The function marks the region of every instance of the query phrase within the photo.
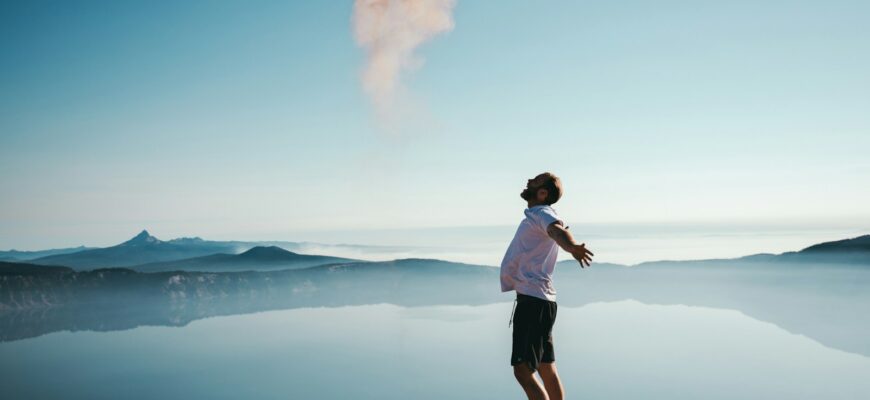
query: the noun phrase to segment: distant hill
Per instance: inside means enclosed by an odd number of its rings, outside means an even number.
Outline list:
[[[870,263],[870,235],[864,235],[855,238],[826,242],[808,247],[798,252],[800,256],[811,258],[823,258],[831,256],[843,262],[858,263]],[[784,253],[783,256],[790,256],[791,253]]]
[[[229,257],[256,247],[285,248],[289,254],[278,255],[272,261],[266,257],[260,261],[280,267],[284,263],[293,268],[320,264],[320,262],[305,263],[300,259],[290,259],[293,251],[328,253],[330,248],[338,252],[361,254],[370,251],[398,251],[403,249],[386,246],[331,245],[302,242],[277,242],[211,241],[198,238],[183,238],[161,241],[144,230],[135,237],[121,244],[105,248],[61,249],[32,252],[0,252],[0,260],[19,261],[24,259],[14,257],[32,257],[40,254],[57,253],[26,260],[30,263],[44,265],[64,265],[79,270],[114,267],[133,267],[143,271],[184,270],[231,271],[251,268],[256,257],[233,259]],[[742,263],[829,263],[870,264],[870,234],[854,238],[817,244],[801,250],[779,254],[758,254],[732,259],[685,260],[677,261],[664,260],[640,263],[634,266],[671,266],[691,264],[695,266]],[[346,262],[352,259],[334,257],[336,262]],[[202,269],[207,265],[225,265],[221,267]],[[604,264],[596,263],[599,267]]]
[[[855,252],[866,253],[870,252],[870,235],[864,235],[855,238],[826,242],[808,247],[799,252],[807,254],[813,253],[813,254],[825,252]]]
[[[316,253],[329,253],[333,251],[344,254],[391,253],[407,253],[408,248],[401,246],[378,246],[343,244],[326,244],[307,242],[267,241],[217,241],[207,240],[197,237],[186,237],[163,241],[149,234],[146,229],[135,237],[119,245],[103,248],[82,248],[47,250],[31,252],[20,252],[16,251],[0,252],[0,260],[9,261],[26,261],[30,263],[44,265],[64,265],[79,270],[114,267],[130,267],[145,264],[179,260],[217,254],[231,255],[240,253],[259,246],[276,246],[290,251],[307,254]]]
[[[767,262],[801,262],[820,263],[824,262],[854,264],[865,264],[870,265],[870,234],[848,239],[826,242],[813,245],[798,251],[785,252],[777,255],[771,254],[758,254],[739,258],[738,260],[744,261]]]
[[[836,264],[865,265],[870,266],[870,235],[864,235],[854,238],[820,243],[810,246],[799,251],[791,251],[778,254],[762,253],[735,258],[723,259],[677,260],[668,260],[650,261],[637,264],[631,267],[675,266],[686,266],[690,265],[694,267],[713,266],[733,266],[743,264],[767,264],[772,266],[784,264],[794,265],[813,264]]]
[[[238,249],[235,244],[228,242],[209,242],[198,238],[190,239],[186,238],[167,241],[161,241],[144,230],[131,239],[118,245],[105,248],[100,248],[42,257],[28,262],[43,265],[63,265],[79,270],[109,267],[126,267],[148,263],[182,259],[218,253],[235,253]]]
[[[215,254],[185,259],[143,264],[130,267],[131,269],[142,272],[175,271],[194,271],[217,272],[240,271],[268,271],[284,269],[297,269],[332,263],[352,262],[361,261],[345,258],[316,255],[305,255],[291,252],[276,246],[257,246],[239,254]]]
[[[25,261],[53,255],[65,254],[92,249],[84,246],[78,246],[80,247],[69,248],[53,249],[33,251],[20,251],[16,250],[0,251],[0,260],[11,261]]]

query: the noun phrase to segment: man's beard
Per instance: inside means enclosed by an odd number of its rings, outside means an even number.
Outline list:
[[[523,199],[528,201],[529,200],[532,198],[532,193],[531,189],[527,188],[523,190],[520,195]]]

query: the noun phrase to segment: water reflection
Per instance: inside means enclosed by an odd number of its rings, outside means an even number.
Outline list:
[[[337,307],[384,303],[410,307],[441,305],[484,305],[513,300],[511,293],[498,293],[496,269],[416,260],[424,265],[397,265],[367,271],[332,269],[262,273],[241,273],[218,279],[206,279],[201,275],[149,274],[148,279],[157,283],[127,282],[121,279],[109,279],[111,286],[89,291],[57,306],[0,312],[0,341],[15,341],[58,331],[112,331],[152,325],[183,326],[202,318],[308,307]],[[751,266],[715,265],[691,266],[662,264],[633,269],[601,266],[581,271],[576,265],[560,264],[556,277],[560,305],[569,307],[631,299],[650,304],[701,306],[739,311],[757,320],[773,323],[789,332],[804,335],[829,347],[870,357],[870,321],[865,317],[870,297],[865,288],[870,279],[870,272],[865,266],[797,265]],[[470,316],[444,309],[429,315],[408,312],[408,317],[464,321]],[[156,286],[157,290],[145,291],[140,288]],[[40,295],[55,296],[51,291]],[[63,294],[73,291],[65,287]]]
[[[511,301],[475,306],[433,306],[405,307],[388,304],[330,307],[300,308],[197,320],[182,328],[153,326],[114,332],[60,332],[31,339],[0,344],[0,372],[4,377],[0,389],[9,398],[189,398],[452,399],[519,398],[519,389],[508,367],[510,336],[506,321],[512,305]],[[734,311],[699,307],[650,305],[630,300],[561,307],[554,331],[557,358],[568,394],[573,398],[764,399],[774,398],[815,399],[859,399],[870,393],[870,358],[831,349],[812,340]]]

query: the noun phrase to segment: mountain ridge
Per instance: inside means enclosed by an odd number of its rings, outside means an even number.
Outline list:
[[[239,254],[230,254],[220,253],[177,260],[165,261],[129,266],[130,269],[140,272],[179,271],[224,272],[253,270],[258,271],[271,271],[285,269],[298,269],[312,267],[325,264],[347,262],[366,262],[361,260],[321,255],[308,255],[295,253],[276,246],[256,246]]]
[[[26,258],[26,262],[43,265],[55,264],[69,266],[77,270],[113,267],[130,267],[150,263],[179,260],[216,254],[238,254],[258,246],[276,246],[287,250],[308,254],[313,251],[321,252],[325,249],[336,249],[342,252],[355,254],[373,251],[392,251],[405,248],[401,246],[391,246],[328,244],[309,242],[267,241],[215,241],[203,239],[199,237],[183,237],[167,240],[160,240],[145,229],[136,235],[117,245],[105,247],[85,247],[59,251],[52,250],[48,253],[30,252],[34,254]],[[25,257],[17,257],[0,252],[0,260],[11,261],[25,261]]]
[[[25,261],[30,263],[44,265],[63,265],[79,270],[110,267],[139,267],[149,264],[183,260],[220,254],[231,255],[239,255],[258,247],[271,248],[271,250],[258,249],[258,252],[272,252],[278,254],[277,249],[292,253],[283,246],[275,245],[282,242],[270,242],[210,241],[197,237],[178,238],[165,241],[159,239],[144,229],[134,237],[118,245],[102,248],[91,248],[75,252],[49,255]],[[791,251],[778,254],[768,253],[758,253],[735,258],[680,260],[659,260],[642,262],[628,267],[686,263],[704,264],[725,263],[792,262],[811,263],[828,262],[854,264],[870,264],[870,235],[862,235],[856,237],[814,244],[798,251]],[[287,242],[283,245],[296,245],[301,247],[308,243]],[[599,265],[622,265],[607,263],[595,263]],[[5,259],[9,261],[24,261],[16,259]]]

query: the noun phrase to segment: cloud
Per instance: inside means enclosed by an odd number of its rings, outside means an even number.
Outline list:
[[[366,52],[366,62],[362,75],[362,85],[364,90],[371,99],[381,122],[388,122],[396,117],[399,105],[397,98],[401,92],[401,78],[403,73],[422,67],[423,60],[414,54],[417,47],[439,34],[452,30],[454,26],[452,11],[455,5],[455,0],[355,0],[353,15],[354,35],[357,42]]]

